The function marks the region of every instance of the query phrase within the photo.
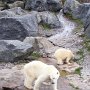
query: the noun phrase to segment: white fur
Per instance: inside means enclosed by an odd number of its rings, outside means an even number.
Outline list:
[[[66,60],[66,63],[69,64],[70,64],[70,59],[71,61],[74,57],[74,55],[72,51],[68,49],[62,48],[60,48],[55,51],[54,56],[57,60],[57,64],[63,64],[64,60]]]
[[[59,71],[52,65],[48,65],[40,61],[33,61],[29,63],[24,66],[24,73],[25,77],[24,86],[30,89],[32,89],[32,84],[35,80],[34,90],[39,90],[40,84],[48,79],[50,79],[51,83],[55,83],[53,85],[53,89],[56,90],[57,90],[57,81],[60,75]]]

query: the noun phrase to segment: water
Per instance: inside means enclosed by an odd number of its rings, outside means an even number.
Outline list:
[[[75,23],[69,20],[65,17],[64,16],[62,12],[62,9],[57,15],[58,18],[62,25],[62,28],[59,29],[63,31],[62,32],[58,32],[58,34],[52,36],[48,39],[52,42],[55,43],[61,42],[59,41],[66,39],[71,35],[72,35],[72,32],[75,28]]]
[[[74,28],[75,30],[75,23],[74,23],[70,21],[66,18],[64,16],[62,12],[62,9],[57,16],[63,27],[61,28],[63,28],[63,32],[61,33],[60,34],[61,37],[68,37],[71,33]]]

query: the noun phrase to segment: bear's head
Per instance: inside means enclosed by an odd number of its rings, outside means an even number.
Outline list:
[[[59,71],[52,65],[50,65],[49,74],[50,79],[52,84],[58,83],[57,82],[57,81],[60,75]]]

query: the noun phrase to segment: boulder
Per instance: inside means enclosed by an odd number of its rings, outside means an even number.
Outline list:
[[[38,32],[38,27],[36,13],[32,12],[29,14],[20,16],[12,17],[4,17],[0,18],[0,39],[11,40],[17,40],[15,39],[19,40],[23,40],[26,36],[37,36]]]
[[[30,10],[43,11],[49,10],[52,11],[59,11],[62,7],[62,5],[61,0],[25,0],[25,9]]]
[[[1,0],[4,2],[9,3],[13,3],[17,0]]]
[[[14,3],[10,4],[8,4],[10,8],[12,8],[19,7],[24,8],[24,2],[22,1],[15,1]]]
[[[84,23],[86,18],[89,8],[90,10],[90,3],[86,3],[80,4],[78,1],[74,0],[66,0],[64,5],[63,12],[66,14],[70,14],[75,18],[82,20]]]
[[[84,30],[87,37],[90,38],[90,8],[89,10],[86,17],[84,24]]]
[[[7,3],[5,3],[2,1],[4,0],[0,1],[0,10],[9,9],[9,5],[8,7]]]
[[[60,48],[58,47],[53,45],[47,38],[43,37],[26,37],[23,42],[26,43],[28,43],[29,45],[29,43],[33,45],[34,50],[38,52],[44,57],[53,57],[53,54],[57,48]]]
[[[10,10],[13,14],[14,13],[17,15],[24,15],[28,14],[28,12],[24,10],[20,7],[16,7],[11,9],[5,10],[3,10],[9,12]],[[33,12],[32,11],[32,13],[33,13]]]
[[[65,14],[70,14],[75,16],[78,8],[80,4],[78,1],[74,0],[66,0],[64,4],[63,11]]]
[[[39,15],[37,18],[38,18],[38,23],[48,28],[60,28],[61,26],[61,24],[57,16],[53,13],[46,11],[44,12],[39,12],[38,16]]]
[[[17,62],[15,61],[23,60],[29,55],[33,52],[33,48],[31,44],[29,44],[22,42],[18,40],[0,40],[0,61],[3,62]]]
[[[11,9],[0,11],[0,18],[3,17],[14,17],[18,15],[24,15],[28,13],[24,10],[20,8],[22,7],[16,7]]]
[[[13,12],[5,10],[1,11],[0,12],[0,18],[5,17],[14,17],[16,14]]]
[[[82,3],[84,4],[80,4],[76,12],[76,15],[73,16],[80,19],[84,22],[85,21],[87,14],[90,8],[90,3]]]

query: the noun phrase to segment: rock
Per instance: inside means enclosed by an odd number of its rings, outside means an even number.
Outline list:
[[[76,15],[73,16],[80,19],[84,22],[85,21],[87,14],[90,8],[90,3],[84,3],[80,5],[79,6],[76,12]]]
[[[10,11],[4,10],[5,11],[0,11],[0,18],[5,17],[14,17],[16,14]]]
[[[26,0],[25,3],[25,9],[30,10],[43,11],[49,10],[52,11],[58,11],[62,8],[61,1],[62,0]]]
[[[88,11],[90,8],[90,3],[86,3],[80,4],[78,1],[74,0],[66,0],[66,3],[65,1],[63,12],[67,14],[71,14],[74,18],[81,19],[84,23],[85,21],[85,19],[87,15]]]
[[[17,1],[11,4],[8,4],[10,8],[12,8],[19,7],[24,8],[24,2],[22,1]]]
[[[11,9],[5,10],[3,11],[9,11],[7,12],[11,11],[11,12],[16,14],[17,15],[24,15],[28,14],[28,12],[22,9],[20,8],[22,7],[16,7]]]
[[[5,3],[2,1],[4,0],[0,1],[0,10],[9,9],[9,6]]]
[[[9,3],[13,3],[17,0],[3,0],[3,2]]]
[[[89,10],[86,17],[84,24],[84,30],[87,37],[90,38],[90,8]]]
[[[41,55],[42,53],[43,58],[45,55],[45,57],[49,56],[47,57],[52,57],[53,56],[52,52],[53,54],[57,48],[60,48],[55,46],[50,42],[49,41],[47,38],[41,37],[26,37],[23,42],[25,43],[29,43],[33,45],[35,51],[40,52]]]
[[[70,64],[71,65],[66,64],[58,66],[59,67],[61,71],[65,71],[70,73],[74,73],[76,69],[80,68],[80,66],[76,63],[74,62]]]
[[[56,11],[54,12],[59,11],[62,9],[62,1],[60,0],[47,0],[47,2],[46,6],[49,11]]]
[[[44,12],[40,12],[38,18],[37,16],[38,20],[38,23],[42,25],[46,28],[60,28],[61,26],[61,24],[58,18],[55,14],[54,14],[50,12],[46,11]]]
[[[16,7],[11,9],[0,11],[0,18],[3,17],[14,17],[18,15],[23,15],[27,14],[27,12],[19,7]]]
[[[23,60],[29,55],[33,52],[33,48],[31,44],[29,44],[22,42],[18,40],[0,40],[0,61],[3,62],[17,62],[15,61]]]
[[[78,8],[80,4],[78,1],[74,0],[66,0],[64,4],[63,12],[66,14],[70,14],[75,16]]]
[[[0,39],[13,40],[17,40],[15,39],[22,40],[26,37],[29,36],[37,36],[38,32],[38,26],[37,22],[36,13],[32,12],[30,13],[32,14],[22,15],[24,16],[10,17],[6,17],[0,18]]]

